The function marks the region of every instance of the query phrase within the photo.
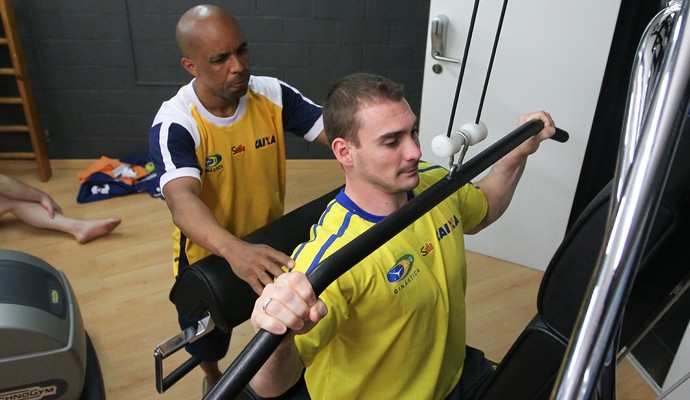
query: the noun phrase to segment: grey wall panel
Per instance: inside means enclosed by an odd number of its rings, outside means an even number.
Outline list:
[[[180,55],[174,40],[174,28],[179,16],[197,2],[178,0],[147,0],[46,2],[39,0],[16,1],[16,11],[42,121],[49,134],[48,150],[51,158],[71,159],[144,155],[147,151],[146,132],[161,102],[169,98],[191,78],[179,65]],[[422,84],[422,73],[429,5],[429,1],[371,0],[320,1],[242,0],[238,1],[207,1],[228,9],[238,18],[249,40],[253,74],[276,76],[294,86],[317,103],[321,102],[333,81],[348,73],[363,71],[379,73],[404,82],[412,109],[419,113]],[[330,152],[290,138],[288,158],[331,158]]]

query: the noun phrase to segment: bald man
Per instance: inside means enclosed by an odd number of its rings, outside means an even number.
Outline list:
[[[281,266],[293,267],[294,262],[289,256],[268,246],[247,243],[239,239],[283,215],[285,188],[285,131],[307,139],[327,144],[323,126],[321,107],[301,95],[297,90],[275,78],[254,76],[250,72],[249,47],[241,27],[229,13],[215,6],[201,5],[192,8],[182,15],[176,27],[176,39],[182,55],[181,66],[194,77],[173,98],[163,103],[149,131],[150,156],[160,177],[160,186],[176,227],[173,234],[174,248],[173,270],[175,275],[182,269],[213,253],[227,259],[236,275],[245,280],[258,294],[282,272]],[[189,352],[202,361],[201,366],[206,375],[204,384],[211,388],[221,375],[217,361],[226,355],[230,337],[216,330],[188,347]],[[183,329],[195,323],[180,316],[180,324]]]

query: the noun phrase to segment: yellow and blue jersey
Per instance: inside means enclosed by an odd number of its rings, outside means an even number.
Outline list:
[[[305,377],[311,398],[328,399],[372,398],[383,399],[443,399],[460,380],[465,353],[465,306],[466,266],[463,234],[481,222],[487,213],[486,198],[480,189],[468,183],[337,279],[320,296],[330,311],[309,333],[295,337],[295,342],[307,369]],[[318,223],[312,227],[311,239],[297,248],[293,254],[296,264],[295,270],[306,272],[375,224],[383,218],[364,212],[342,192],[329,205]],[[447,175],[447,171],[441,167],[422,163],[420,167],[420,183],[409,196],[417,195]]]
[[[316,105],[293,88],[275,78],[251,76],[247,94],[241,98],[235,115],[225,118],[217,117],[206,110],[194,92],[192,82],[182,87],[174,97],[162,105],[149,131],[150,155],[160,179],[161,190],[171,180],[181,177],[192,177],[201,180],[201,199],[215,215],[220,224],[235,236],[244,236],[281,216],[284,210],[285,180],[285,132],[290,132],[313,141],[323,129],[321,107]],[[177,274],[179,265],[191,264],[211,253],[189,241],[177,227],[173,233],[174,249],[174,273]]]

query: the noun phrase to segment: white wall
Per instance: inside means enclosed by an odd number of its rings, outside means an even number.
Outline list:
[[[543,145],[538,153],[532,156],[509,210],[497,223],[475,236],[466,237],[467,249],[541,270],[545,268],[564,235],[591,126],[618,12],[620,0],[514,0],[509,2],[481,119],[489,126],[489,137],[468,152],[468,159],[515,128],[519,115],[525,111],[548,110],[558,125],[570,133],[570,142],[563,144],[550,141]],[[447,160],[436,159],[429,147],[432,136],[446,134],[460,65],[437,61],[430,57],[430,40],[428,40],[420,121],[422,148],[425,159],[447,166]],[[481,2],[473,37],[454,125],[457,130],[464,122],[474,122],[502,2]],[[450,19],[447,57],[458,58],[462,56],[473,5],[472,1],[431,0],[429,20],[442,13]],[[440,64],[443,68],[441,75],[432,72],[433,64]]]

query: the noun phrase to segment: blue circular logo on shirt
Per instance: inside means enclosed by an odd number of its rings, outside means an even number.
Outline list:
[[[396,265],[389,270],[387,274],[387,280],[391,283],[399,281],[405,277],[414,263],[414,258],[411,254],[406,254],[400,258],[396,261]]]

